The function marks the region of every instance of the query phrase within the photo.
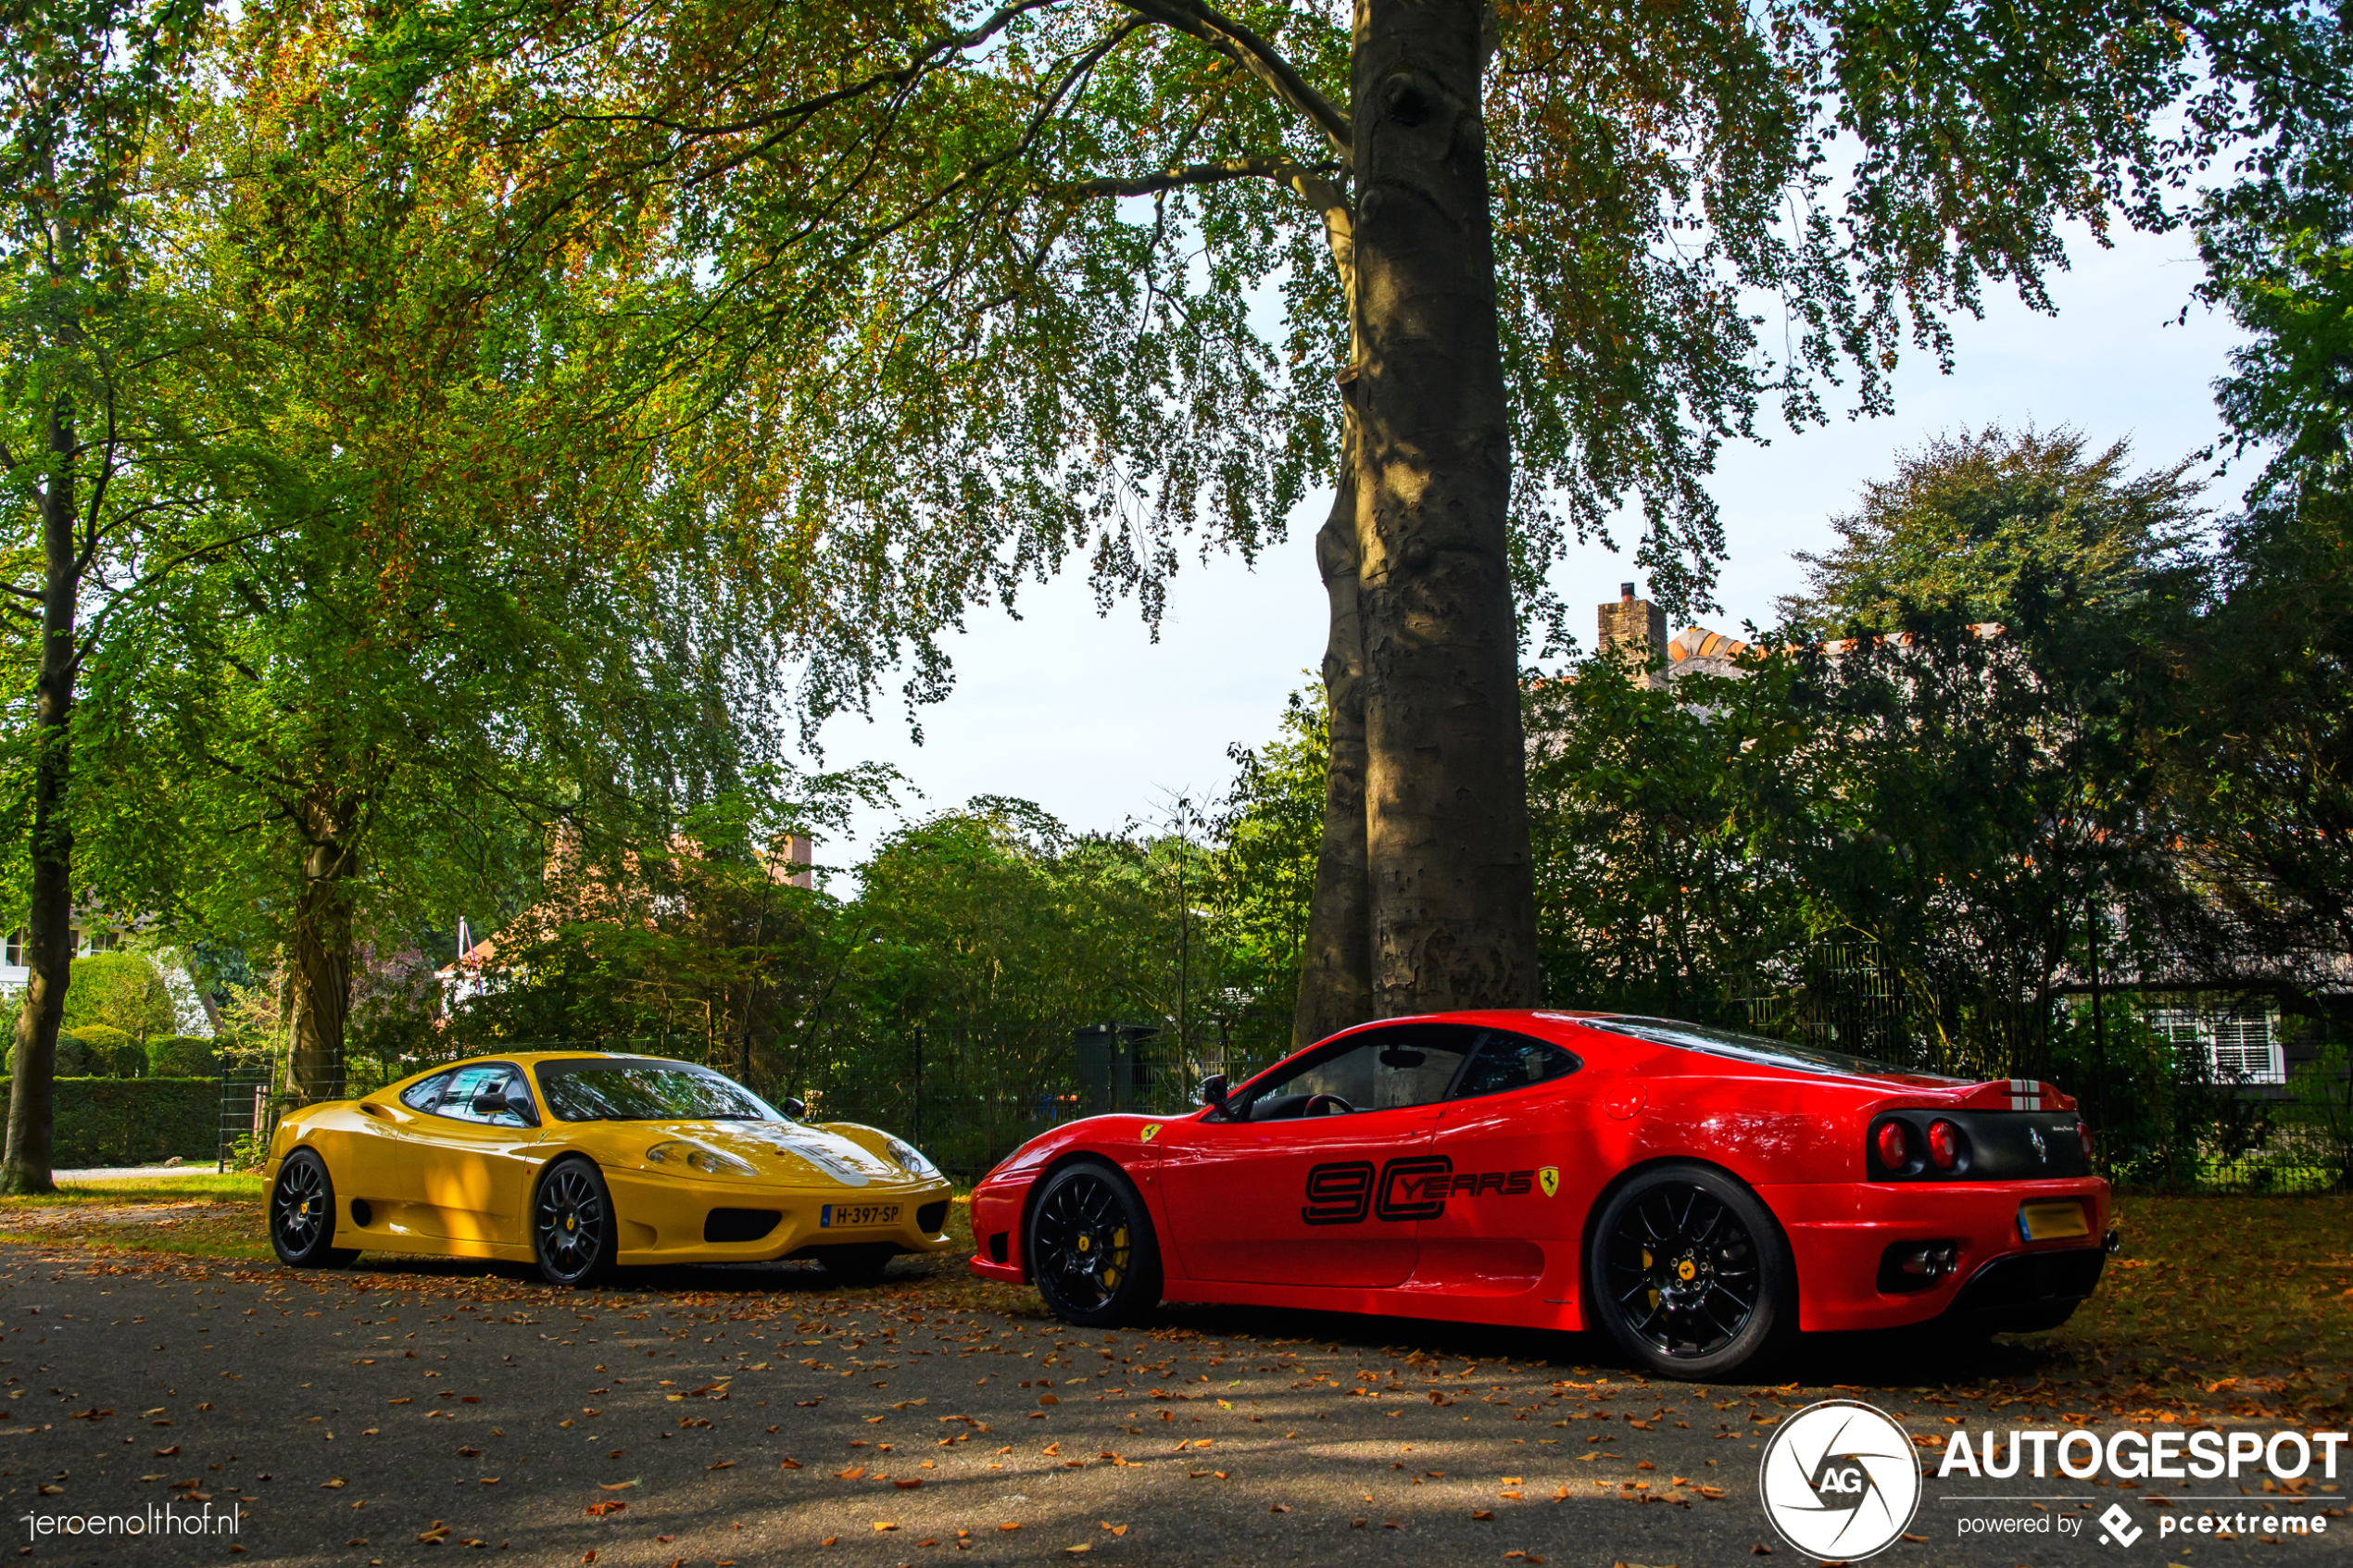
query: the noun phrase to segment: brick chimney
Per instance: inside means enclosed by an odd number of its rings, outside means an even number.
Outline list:
[[[1604,651],[1626,647],[1629,655],[1645,660],[1663,656],[1667,639],[1664,610],[1635,596],[1635,583],[1622,583],[1619,600],[1598,606],[1598,644]]]

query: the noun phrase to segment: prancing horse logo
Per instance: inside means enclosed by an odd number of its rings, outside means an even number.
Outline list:
[[[1556,1167],[1545,1167],[1539,1170],[1538,1180],[1541,1189],[1548,1198],[1556,1195],[1559,1185],[1559,1173]]]

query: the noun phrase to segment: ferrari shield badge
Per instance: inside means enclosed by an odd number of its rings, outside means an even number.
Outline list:
[[[1162,1123],[1147,1123],[1140,1131],[1139,1136],[1142,1141],[1149,1142],[1162,1130]]]
[[[1537,1173],[1540,1186],[1544,1195],[1548,1198],[1555,1196],[1559,1185],[1559,1173],[1557,1168],[1552,1167],[1540,1168]]]

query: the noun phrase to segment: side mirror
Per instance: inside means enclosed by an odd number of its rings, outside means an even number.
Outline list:
[[[493,1115],[514,1110],[513,1106],[502,1092],[493,1090],[475,1097],[470,1103],[470,1109],[476,1115]]]
[[[1228,1081],[1225,1074],[1214,1074],[1203,1080],[1199,1088],[1199,1099],[1202,1104],[1214,1107],[1223,1105],[1228,1095]]]
[[[808,1113],[806,1103],[799,1098],[788,1097],[782,1100],[779,1108],[790,1118],[797,1121],[805,1119]]]

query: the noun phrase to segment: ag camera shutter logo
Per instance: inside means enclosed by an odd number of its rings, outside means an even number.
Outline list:
[[[1760,1499],[1769,1522],[1791,1546],[1820,1560],[1855,1562],[1872,1555],[1897,1541],[1912,1522],[1923,1491],[1920,1469],[1909,1435],[1886,1413],[1860,1401],[1831,1400],[1811,1405],[1781,1422],[1766,1448],[1760,1468]]]

